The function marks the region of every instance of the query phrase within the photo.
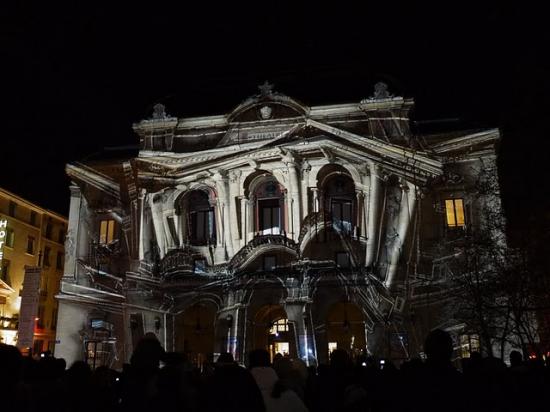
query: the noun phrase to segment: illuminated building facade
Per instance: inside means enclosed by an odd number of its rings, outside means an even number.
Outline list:
[[[55,296],[58,292],[64,264],[64,245],[67,222],[65,218],[51,211],[42,208],[12,193],[0,188],[0,260],[1,264],[0,283],[0,342],[14,345],[18,344],[18,328],[20,321],[20,312],[22,300],[21,294],[23,287],[26,266],[40,268],[40,279],[37,294],[38,305],[35,306],[37,310],[32,319],[35,323],[31,349],[36,353],[54,349],[58,306]]]
[[[421,279],[428,274],[436,283],[437,247],[446,236],[457,237],[483,222],[476,215],[487,199],[472,192],[480,168],[496,176],[495,145],[500,135],[496,129],[422,135],[411,133],[409,115],[414,101],[390,95],[385,84],[378,83],[373,96],[356,103],[308,107],[287,96],[274,92],[269,84],[260,85],[260,93],[244,101],[229,114],[182,119],[167,115],[163,105],[156,105],[152,117],[133,126],[140,143],[139,153],[118,159],[69,164],[66,170],[72,181],[66,264],[61,286],[57,354],[69,361],[86,358],[92,364],[117,364],[128,359],[137,340],[147,332],[155,333],[168,351],[184,351],[198,364],[211,353],[230,352],[241,362],[247,351],[259,347],[312,361],[326,362],[331,349],[343,348],[355,354],[381,351],[395,358],[416,354],[421,350],[417,337],[450,319],[437,319],[439,299],[424,299],[429,292]]]

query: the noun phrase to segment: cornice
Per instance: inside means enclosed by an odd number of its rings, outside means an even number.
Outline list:
[[[74,164],[67,164],[65,169],[68,176],[74,179],[82,181],[120,200],[120,186],[118,183],[107,176],[81,163],[76,163]]]

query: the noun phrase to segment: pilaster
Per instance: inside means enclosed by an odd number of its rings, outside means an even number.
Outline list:
[[[378,166],[373,162],[369,163],[370,177],[369,204],[367,230],[367,242],[365,266],[369,267],[373,265],[377,247],[377,231],[380,218],[379,214],[380,192],[380,172]]]
[[[77,185],[73,184],[70,187],[70,202],[68,228],[65,243],[65,259],[63,281],[76,281],[76,261],[77,243],[79,239],[80,217],[80,211],[82,196],[80,189]]]

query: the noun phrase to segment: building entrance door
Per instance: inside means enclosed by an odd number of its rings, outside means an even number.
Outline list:
[[[271,345],[270,346],[271,358],[273,359],[275,355],[279,353],[280,354],[284,356],[288,356],[289,354],[289,342],[276,342]]]
[[[289,323],[284,310],[280,305],[270,305],[261,308],[257,313],[255,319],[254,339],[256,348],[264,348],[270,353],[271,361],[274,357],[278,353],[285,356],[296,356],[296,349],[294,339],[290,329],[291,325]]]

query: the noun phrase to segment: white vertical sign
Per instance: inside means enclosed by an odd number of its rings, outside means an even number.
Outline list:
[[[7,225],[8,221],[6,219],[2,219],[1,221],[0,219],[0,265],[3,258],[3,253],[4,245],[6,240],[7,232]]]
[[[37,315],[38,311],[39,291],[41,271],[41,267],[25,266],[25,273],[22,293],[21,294],[21,306],[19,320],[18,337],[17,346],[20,348],[27,348],[32,347],[35,323],[35,319]]]

